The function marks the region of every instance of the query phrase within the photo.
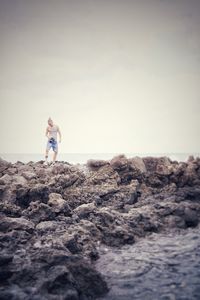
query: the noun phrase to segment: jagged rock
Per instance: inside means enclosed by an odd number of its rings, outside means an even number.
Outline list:
[[[66,233],[62,235],[61,234],[60,239],[64,245],[65,246],[67,247],[72,254],[76,254],[80,252],[81,252],[82,248],[80,244],[78,242],[78,238],[77,234],[70,234]]]
[[[22,175],[26,180],[30,180],[36,178],[37,176],[34,172],[26,171],[25,170],[22,174]]]
[[[10,167],[11,167],[11,163],[10,163],[6,161],[1,158],[0,159],[0,173],[4,172],[4,171]]]
[[[18,175],[15,175],[12,177],[13,181],[14,184],[18,186],[16,187],[21,187],[22,185],[22,187],[27,184],[27,180],[22,176],[17,174]]]
[[[83,204],[79,206],[75,209],[74,208],[74,213],[78,215],[79,218],[87,218],[89,215],[90,214],[95,212],[96,208],[95,204],[93,203],[89,203],[87,204]]]
[[[6,174],[4,175],[0,178],[0,185],[10,185],[12,181],[12,177],[10,175]]]
[[[104,160],[97,160],[91,159],[87,161],[87,168],[88,166],[89,170],[96,171],[103,166],[108,165],[109,165],[109,162]]]
[[[40,222],[38,225],[37,223],[36,230],[37,230],[41,232],[54,231],[56,230],[57,226],[57,222],[55,221],[44,221]]]
[[[66,216],[71,215],[71,210],[67,202],[62,198],[60,194],[54,193],[50,193],[49,196],[48,204],[52,209],[55,213],[64,213]]]
[[[142,158],[138,157],[134,157],[134,158],[129,159],[129,163],[130,162],[132,167],[139,170],[141,173],[145,173],[147,172],[146,167]]]
[[[199,222],[198,217],[198,215],[196,211],[191,209],[192,208],[186,207],[184,211],[184,219],[187,227],[193,227],[197,226]]]
[[[55,218],[55,213],[51,208],[49,205],[42,203],[39,201],[33,201],[35,202],[31,202],[27,209],[23,210],[23,211],[22,215],[27,218],[31,219],[34,223],[39,223],[43,221],[52,220]]]
[[[1,281],[0,298],[7,299],[47,300],[82,300],[96,299],[107,291],[106,284],[100,275],[95,271],[94,266],[91,262],[99,258],[99,250],[98,245],[105,244],[111,247],[120,247],[126,244],[130,244],[152,233],[178,231],[197,226],[200,219],[200,158],[191,158],[186,162],[175,162],[165,157],[127,158],[122,154],[108,161],[90,161],[84,167],[79,165],[75,166],[65,163],[58,162],[53,166],[44,166],[43,162],[23,164],[19,162],[12,164],[0,160],[0,244],[1,248],[0,261],[1,268],[0,273]]]
[[[8,202],[0,202],[0,212],[6,215],[6,216],[13,217],[20,217],[22,213],[22,212],[19,206],[18,206],[14,204],[12,204]]]

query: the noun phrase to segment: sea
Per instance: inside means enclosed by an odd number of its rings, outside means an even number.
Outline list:
[[[194,300],[200,300],[200,227],[183,230],[179,233],[160,234],[154,233],[148,237],[142,239],[133,245],[127,245],[120,248],[110,248],[102,247],[100,250],[101,255],[99,260],[97,260],[96,267],[99,272],[104,276],[109,288],[109,293],[100,299],[105,300]]]
[[[156,157],[161,157],[166,156],[170,158],[171,160],[180,162],[184,162],[188,160],[189,156],[200,157],[200,153],[59,153],[57,159],[59,161],[63,161],[67,162],[71,164],[86,164],[88,160],[92,159],[99,160],[109,160],[118,155],[123,154],[128,158],[139,156],[140,157],[145,157],[149,156]],[[3,159],[12,163],[19,161],[24,162],[22,163],[27,163],[31,161],[35,162],[39,161],[44,160],[44,154],[42,153],[2,153],[0,156]],[[49,158],[50,161],[52,158],[52,153],[50,153]]]

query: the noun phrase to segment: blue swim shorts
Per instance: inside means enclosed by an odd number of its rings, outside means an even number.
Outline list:
[[[48,140],[46,149],[49,151],[52,147],[52,149],[54,152],[58,152],[58,144],[56,140],[55,139],[52,139]]]

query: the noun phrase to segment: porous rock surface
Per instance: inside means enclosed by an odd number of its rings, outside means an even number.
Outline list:
[[[66,162],[58,162],[53,166],[45,166],[42,161],[35,163],[31,162],[27,164],[19,162],[12,164],[0,159],[0,299],[26,300],[45,300],[49,299],[72,300],[84,300],[95,299],[105,294],[108,290],[105,280],[95,269],[95,261],[99,256],[99,246],[104,245],[112,247],[119,247],[126,244],[133,244],[153,232],[177,232],[184,229],[197,226],[200,220],[200,158],[189,157],[187,162],[172,161],[167,157],[138,157],[128,158],[120,154],[109,161],[98,160],[89,160],[86,165],[72,165]]]

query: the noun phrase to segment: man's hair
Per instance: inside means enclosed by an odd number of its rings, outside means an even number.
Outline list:
[[[49,116],[48,122],[51,121],[52,123],[52,120]]]

